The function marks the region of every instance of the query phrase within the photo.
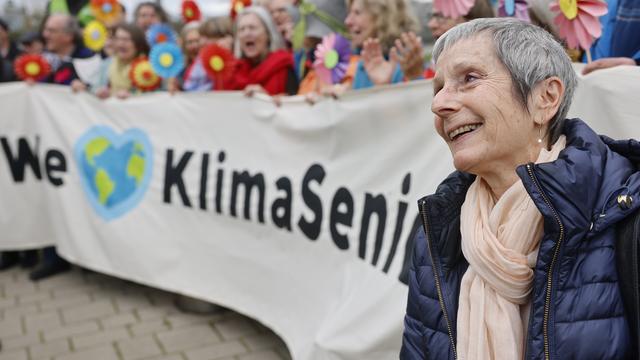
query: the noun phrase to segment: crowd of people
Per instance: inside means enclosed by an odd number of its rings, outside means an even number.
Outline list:
[[[258,92],[269,94],[277,101],[279,96],[300,94],[312,103],[322,96],[337,97],[347,91],[434,77],[435,73],[429,54],[425,54],[423,42],[419,35],[421,23],[425,24],[435,40],[456,25],[479,18],[497,17],[498,11],[490,0],[477,0],[466,15],[453,18],[445,16],[435,8],[428,19],[417,19],[408,0],[256,0],[253,4],[227,16],[184,22],[178,29],[161,6],[154,2],[141,2],[133,9],[132,22],[127,22],[129,9],[118,3],[117,16],[104,23],[107,33],[104,45],[97,53],[88,49],[83,41],[81,11],[89,5],[88,0],[66,0],[66,11],[57,12],[55,6],[48,6],[46,16],[40,29],[25,33],[18,39],[11,39],[8,23],[0,18],[0,81],[17,81],[13,63],[21,54],[40,54],[50,64],[51,72],[42,82],[71,86],[75,92],[89,92],[102,99],[113,97],[122,99],[145,92],[134,85],[131,76],[131,68],[137,59],[148,56],[151,48],[148,35],[154,25],[165,24],[178,33],[177,40],[184,56],[184,67],[178,76],[163,79],[159,91],[177,92],[239,90],[250,96]],[[609,16],[603,20],[603,37],[594,44],[594,61],[585,68],[585,73],[597,69],[621,65],[637,65],[640,60],[640,21],[617,15],[640,9],[639,0],[609,1]],[[211,77],[201,54],[212,43],[234,55],[233,66],[224,81]],[[349,44],[346,53],[335,47],[337,56],[328,67],[343,70],[338,76],[326,77],[319,73],[316,56],[326,38],[334,35],[334,43]],[[35,280],[69,269],[69,265],[50,248],[45,251],[40,266],[31,273],[31,278]],[[4,252],[0,258],[0,270],[21,262],[27,267],[37,263],[37,253]],[[78,59],[100,58],[97,75],[90,78],[81,78],[74,64]],[[544,22],[549,16],[530,6],[531,21],[553,33],[553,25]]]

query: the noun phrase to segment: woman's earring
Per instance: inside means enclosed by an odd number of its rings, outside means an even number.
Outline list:
[[[542,125],[540,125],[539,128],[539,136],[537,141],[540,145],[543,141],[542,130]]]

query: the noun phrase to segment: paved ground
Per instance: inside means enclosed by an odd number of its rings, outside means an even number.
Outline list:
[[[211,359],[238,360],[289,360],[290,356],[283,342],[267,328],[253,320],[228,310],[222,310],[212,315],[185,314],[174,306],[176,295],[107,276],[78,269],[35,283],[27,279],[28,272],[19,268],[0,272],[0,360],[135,360],[139,359],[160,360],[207,360]]]

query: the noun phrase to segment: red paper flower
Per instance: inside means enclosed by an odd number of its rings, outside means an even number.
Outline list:
[[[18,57],[14,63],[14,70],[19,79],[24,80],[30,79],[35,81],[42,80],[48,76],[51,72],[51,68],[48,62],[41,55],[33,54],[27,54]]]
[[[235,63],[235,59],[230,51],[216,44],[210,44],[202,49],[200,53],[200,59],[204,68],[208,75],[214,82],[215,87],[218,89],[222,88],[222,83],[232,75]]]
[[[195,0],[183,0],[182,5],[182,13],[183,21],[186,23],[193,21],[197,21],[201,19],[201,13],[199,8]]]
[[[134,87],[142,91],[151,91],[156,89],[160,87],[161,83],[161,79],[153,70],[151,64],[146,57],[140,57],[131,64],[131,68],[129,74],[130,79]]]
[[[237,15],[237,14],[241,12],[245,7],[247,7],[251,6],[252,2],[251,0],[232,0],[230,13],[230,17],[234,20]]]

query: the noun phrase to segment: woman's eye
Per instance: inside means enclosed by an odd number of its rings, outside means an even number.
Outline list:
[[[472,74],[466,74],[464,79],[465,83],[469,83],[474,81],[478,79],[478,77]]]

